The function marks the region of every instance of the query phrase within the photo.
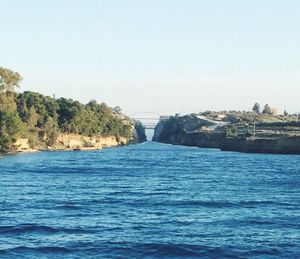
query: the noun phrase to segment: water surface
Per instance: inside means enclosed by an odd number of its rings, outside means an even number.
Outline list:
[[[150,142],[144,144],[86,152],[45,152],[3,157],[0,161],[0,258],[80,258],[104,258],[177,257],[228,258],[300,258],[300,192],[300,156],[244,154],[207,149],[166,145]]]

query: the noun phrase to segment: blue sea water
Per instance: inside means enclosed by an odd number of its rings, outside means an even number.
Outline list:
[[[143,144],[85,152],[44,152],[3,157],[0,161],[0,258],[166,258],[300,258],[300,156],[246,154],[191,147],[174,146],[148,142]]]

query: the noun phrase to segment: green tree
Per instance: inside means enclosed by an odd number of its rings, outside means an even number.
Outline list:
[[[52,117],[56,119],[58,118],[57,110],[59,109],[59,105],[55,99],[51,97],[41,95],[41,94],[36,93],[28,91],[23,92],[25,93],[18,94],[17,99],[17,101],[18,111],[23,122],[27,122],[27,118],[28,108],[32,106],[33,106],[36,112],[39,116],[38,115],[37,127],[41,128],[46,122],[48,117]]]
[[[134,126],[130,120],[122,115],[120,107],[111,108],[104,103],[99,103],[94,100],[85,105],[79,102],[64,98],[56,99],[51,97],[28,91],[21,93],[15,93],[15,88],[18,87],[22,79],[19,74],[10,70],[4,68],[0,68],[0,111],[1,115],[0,122],[0,150],[12,148],[15,140],[19,136],[28,138],[32,146],[37,146],[44,143],[48,145],[54,145],[58,134],[68,132],[88,136],[121,136],[131,138]]]
[[[273,113],[271,108],[267,103],[264,107],[263,112],[261,113],[268,115],[272,115]]]
[[[34,129],[36,127],[38,120],[39,117],[34,107],[32,106],[31,106],[28,111],[27,116],[27,124],[29,129]]]
[[[21,83],[22,78],[19,73],[13,71],[6,68],[0,67],[0,92],[14,91],[15,89],[15,87],[19,87],[20,81]]]
[[[16,111],[17,108],[15,100],[16,94],[13,92],[0,92],[0,111]]]
[[[43,136],[46,140],[46,142],[48,146],[52,146],[56,144],[58,132],[57,127],[57,123],[54,118],[50,117],[48,117],[46,122],[43,127]]]
[[[260,107],[259,103],[255,103],[252,109],[253,112],[260,113]]]
[[[18,115],[17,110],[15,88],[18,87],[22,79],[19,74],[8,69],[0,67],[0,151],[8,151],[12,149],[15,142],[18,136],[22,130],[22,123]]]
[[[120,134],[121,136],[127,138],[131,138],[133,136],[132,127],[131,125],[127,124],[126,124],[122,126]]]
[[[116,107],[112,108],[112,111],[118,114],[122,114],[122,109],[118,106],[114,106]]]
[[[22,128],[22,123],[17,113],[16,112],[8,111],[4,111],[0,112],[0,151],[8,151],[12,149],[14,144],[17,139],[17,138],[21,132]]]

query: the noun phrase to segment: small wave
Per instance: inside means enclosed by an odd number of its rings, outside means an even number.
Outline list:
[[[152,243],[141,243],[119,242],[110,242],[98,244],[91,242],[84,243],[84,242],[74,246],[68,246],[64,247],[60,246],[46,246],[34,247],[22,246],[0,250],[0,255],[9,256],[32,254],[38,255],[41,254],[47,254],[48,256],[52,254],[72,254],[75,259],[75,255],[79,256],[88,257],[93,256],[114,257],[118,256],[122,258],[142,258],[147,257],[162,258],[240,258],[270,256],[277,256],[282,254],[277,248],[259,249],[249,251],[236,251],[236,249],[230,246],[223,246],[217,247],[201,245],[184,244]]]
[[[81,208],[80,206],[71,204],[63,204],[65,205],[57,206],[54,208],[65,210],[80,210]]]
[[[149,207],[150,206],[154,207],[161,206],[173,206],[177,207],[177,206],[181,207],[200,206],[210,208],[230,208],[239,206],[237,204],[226,201],[213,201],[193,200],[189,200],[169,201],[159,200],[157,201],[149,198],[145,199],[128,200],[124,199],[117,199],[109,198],[111,199],[97,200],[92,200],[88,202],[92,203],[111,204],[109,205],[115,204],[124,205],[136,207],[141,207],[145,206]],[[145,197],[151,197],[151,195],[145,195]]]
[[[171,192],[161,191],[150,192],[140,191],[141,192],[135,191],[136,192],[130,191],[116,191],[114,192],[108,193],[109,196],[122,196],[126,195],[135,196],[133,195],[140,196],[145,196],[143,197],[152,196],[169,195],[173,194]]]
[[[259,218],[248,218],[250,219],[246,219],[240,220],[238,221],[240,225],[247,225],[245,226],[254,225],[263,225],[282,226],[286,228],[289,228],[298,229],[299,227],[300,226],[298,221],[297,220],[293,221],[279,218],[272,218],[268,220],[269,219]]]
[[[172,257],[193,258],[240,258],[233,253],[233,252],[226,248],[218,247],[214,247],[198,245],[184,244],[160,244],[156,243],[134,244],[122,244],[112,243],[112,247],[113,247],[119,250],[125,247],[129,248],[122,251],[125,254],[129,252],[128,249],[130,249],[130,253],[135,257],[153,257],[162,258],[160,257],[168,258]]]
[[[296,205],[286,202],[281,202],[269,200],[250,200],[246,201],[240,201],[238,204],[241,206],[252,208],[258,206],[274,206],[272,205],[279,206],[287,206],[289,207],[294,206]]]
[[[0,250],[0,254],[4,254],[2,255],[9,254],[24,254],[29,252],[32,253],[45,253],[47,254],[52,253],[56,253],[63,254],[70,253],[73,251],[65,247],[52,246],[36,247],[18,246],[20,247],[16,247],[7,249]]]
[[[200,256],[200,251],[205,249],[203,247],[188,245],[182,245],[162,244],[151,244],[149,245],[143,245],[138,248],[142,248],[145,252],[144,256],[171,256],[194,257]]]
[[[174,203],[174,205],[185,206],[200,206],[212,208],[217,208],[234,207],[235,205],[235,204],[230,202],[224,201],[210,201],[196,200],[192,200],[190,201],[179,201]]]
[[[272,248],[268,249],[260,249],[247,252],[247,257],[249,256],[253,257],[254,256],[256,257],[260,256],[258,257],[267,256],[279,256],[281,254],[280,250],[279,250],[275,248]]]
[[[215,208],[222,208],[233,207],[237,208],[242,207],[253,207],[265,205],[264,206],[270,205],[274,205],[291,206],[291,204],[287,203],[278,202],[272,201],[224,201],[220,200],[216,201],[194,200],[189,200],[185,201],[177,201],[172,204],[172,205],[193,206],[201,206]]]
[[[59,228],[55,228],[48,226],[39,225],[35,224],[20,224],[22,225],[12,226],[0,226],[0,234],[15,234],[34,233],[56,233],[60,232],[69,233],[79,233],[88,232],[85,230],[77,229]]]
[[[241,220],[240,219],[239,224],[250,225],[273,225],[277,223],[271,221],[265,220],[259,220],[251,219],[249,220]]]
[[[191,221],[179,220],[175,220],[175,219],[173,220],[165,221],[160,223],[160,224],[165,225],[165,224],[179,226],[187,226],[192,225],[195,223]]]
[[[254,207],[278,205],[287,206],[291,207],[294,204],[284,203],[280,203],[272,201],[251,201],[213,200],[177,200],[151,199],[151,197],[156,196],[164,196],[171,195],[171,193],[165,192],[150,193],[128,192],[112,192],[109,196],[104,199],[95,199],[87,201],[90,204],[107,204],[111,205],[115,204],[122,205],[126,205],[136,207],[151,206],[155,207],[159,206],[188,207],[194,207],[219,208],[236,208],[236,209],[244,207],[245,208],[254,208]],[[126,199],[124,195],[133,195],[137,196],[139,194],[140,199]],[[74,207],[68,207],[67,205],[66,209],[71,209]]]
[[[226,247],[214,247],[201,245],[183,244],[175,244],[153,243],[141,243],[119,242],[108,242],[102,244],[98,246],[94,246],[93,244],[82,244],[80,248],[76,247],[71,250],[75,253],[82,253],[92,255],[98,254],[98,256],[104,254],[108,257],[116,257],[117,254],[121,258],[165,258],[240,258],[233,250]]]

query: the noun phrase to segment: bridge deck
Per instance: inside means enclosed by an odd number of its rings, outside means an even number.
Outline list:
[[[134,114],[136,115],[138,114],[141,116],[139,117],[134,117],[132,116],[134,120],[136,120],[141,121],[141,122],[145,128],[146,129],[155,129],[156,125],[161,121],[170,118],[170,116],[165,116],[150,112],[141,112],[141,113]],[[149,114],[150,117],[146,116]],[[153,117],[156,116],[157,114],[157,117]]]

